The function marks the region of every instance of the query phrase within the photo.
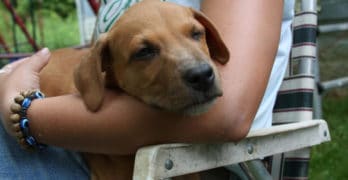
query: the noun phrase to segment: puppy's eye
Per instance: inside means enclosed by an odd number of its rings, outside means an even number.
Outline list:
[[[192,40],[193,39],[198,41],[203,37],[204,33],[204,30],[193,30],[191,33]]]
[[[151,59],[158,55],[159,53],[159,49],[154,47],[144,47],[138,50],[132,55],[132,59],[137,60],[146,60]]]

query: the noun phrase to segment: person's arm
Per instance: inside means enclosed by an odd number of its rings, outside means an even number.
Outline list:
[[[75,150],[102,153],[128,154],[135,152],[137,148],[150,144],[177,142],[196,142],[237,141],[243,138],[248,132],[264,93],[275,57],[279,41],[283,2],[278,0],[265,1],[261,0],[238,0],[234,1],[226,0],[215,1],[211,0],[204,0],[202,6],[203,12],[215,23],[230,51],[231,57],[229,63],[224,66],[218,65],[221,75],[224,94],[216,103],[209,112],[199,116],[187,117],[158,111],[122,93],[115,93],[108,91],[102,108],[97,114],[87,111],[81,99],[76,95],[71,95],[35,100],[28,111],[30,120],[30,130],[39,142],[60,146]]]

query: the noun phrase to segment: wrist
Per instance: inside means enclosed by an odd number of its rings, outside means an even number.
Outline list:
[[[10,114],[9,119],[10,128],[9,129],[13,135],[14,135],[21,146],[25,149],[41,149],[45,146],[42,144],[37,142],[36,138],[31,134],[29,126],[30,122],[30,121],[27,115],[27,111],[29,108],[32,102],[36,99],[40,99],[44,98],[44,95],[39,91],[25,91],[27,92],[22,92],[14,98],[14,102],[10,105],[10,109],[12,113]]]

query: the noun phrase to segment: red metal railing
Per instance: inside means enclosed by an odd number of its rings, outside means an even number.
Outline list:
[[[100,4],[98,0],[88,0],[89,3],[94,13],[97,15],[98,13],[99,8]]]
[[[24,34],[28,41],[31,45],[35,51],[39,50],[39,48],[35,41],[30,35],[24,24],[23,20],[18,16],[9,0],[3,0],[3,2],[6,7],[10,12],[14,18],[15,22],[17,23]]]

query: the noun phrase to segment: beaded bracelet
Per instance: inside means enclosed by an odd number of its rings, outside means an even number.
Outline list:
[[[25,91],[20,93],[20,95],[19,95],[14,98],[14,102],[11,106],[11,110],[12,114],[11,113],[10,119],[13,124],[13,130],[15,131],[15,135],[19,144],[25,149],[29,150],[38,149],[43,149],[46,145],[37,142],[35,138],[30,134],[29,125],[29,120],[27,117],[27,110],[30,106],[32,101],[36,99],[40,99],[44,98],[44,94],[37,90],[28,90],[30,91]]]

